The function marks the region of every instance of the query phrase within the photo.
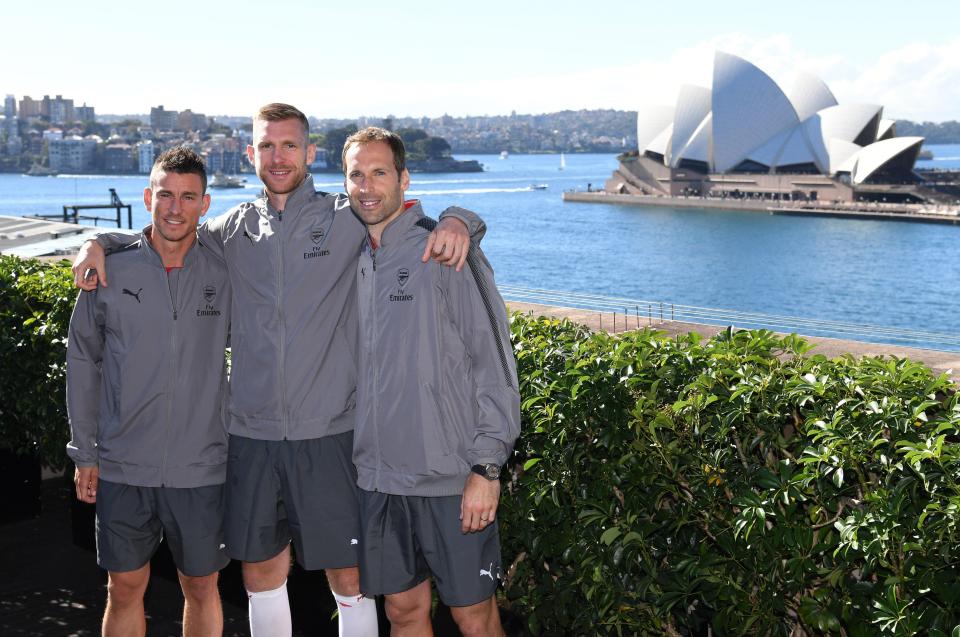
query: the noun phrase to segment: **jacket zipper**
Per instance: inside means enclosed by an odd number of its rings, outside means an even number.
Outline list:
[[[368,336],[370,361],[369,366],[373,371],[374,378],[371,387],[376,388],[380,387],[379,382],[379,366],[376,362],[376,357],[378,353],[376,334],[376,329],[379,324],[378,309],[378,290],[376,272],[377,253],[378,247],[375,251],[371,245],[371,277],[369,289],[369,305],[371,309],[371,319],[368,323]],[[380,445],[380,419],[379,392],[373,390],[373,411],[372,415],[376,444],[376,491],[381,491],[381,479],[382,455]]]
[[[165,436],[161,468],[161,487],[165,487],[166,479],[166,470],[170,436],[172,425],[172,407],[176,378],[176,352],[177,306],[171,286],[169,273],[164,269],[161,274],[165,281],[174,323],[171,327],[168,372],[167,399],[167,416],[165,430]]]
[[[279,376],[282,424],[284,441],[288,439],[288,410],[285,380],[285,367],[286,363],[285,348],[285,316],[283,310],[283,295],[284,291],[283,284],[284,277],[283,244],[283,234],[282,213],[277,214],[277,234],[279,238],[277,242],[277,259],[278,263],[277,274],[277,308],[279,329],[280,347]]]

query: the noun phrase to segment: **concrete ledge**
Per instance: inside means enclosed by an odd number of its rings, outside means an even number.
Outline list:
[[[652,320],[641,316],[638,323],[636,317],[613,313],[515,302],[508,302],[508,310],[555,318],[565,318],[585,326],[594,331],[604,330],[610,333],[622,333],[647,327],[665,332],[671,336],[693,332],[709,338],[724,330],[725,326],[690,323],[666,320],[661,321],[655,316]],[[960,382],[960,353],[839,339],[801,335],[806,340],[816,346],[810,353],[823,355],[829,358],[850,354],[857,356],[892,356],[909,359],[923,363],[937,373],[946,373],[955,382]]]

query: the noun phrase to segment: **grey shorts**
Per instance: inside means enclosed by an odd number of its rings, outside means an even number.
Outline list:
[[[360,544],[360,590],[366,595],[399,593],[414,587],[432,575],[440,598],[448,607],[467,606],[484,601],[494,594],[502,574],[498,526],[496,522],[477,532],[462,534],[459,516],[461,496],[427,497],[393,495],[360,490],[362,536]]]
[[[136,570],[148,563],[164,538],[167,542],[177,569],[186,575],[196,577],[209,575],[227,566],[229,559],[224,549],[223,531],[224,485],[189,488],[146,487],[127,485],[100,480],[97,489],[96,512],[97,563],[107,571],[120,572]]]
[[[249,562],[263,561],[278,555],[292,540],[298,563],[308,570],[351,567],[358,564],[359,516],[355,468],[352,461],[353,431],[317,439],[290,441],[268,441],[230,435],[227,470],[226,521],[225,528],[227,552],[233,558]]]

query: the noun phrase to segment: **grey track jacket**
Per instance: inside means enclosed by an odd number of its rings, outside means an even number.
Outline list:
[[[166,272],[160,257],[142,235],[140,240],[107,258],[110,287],[80,293],[71,319],[67,352],[67,402],[72,437],[66,452],[78,466],[98,466],[100,479],[134,486],[190,488],[224,483],[226,475],[227,437],[225,422],[226,373],[224,351],[229,339],[231,291],[224,263],[200,242],[195,243],[186,256],[183,268]]]
[[[462,272],[420,260],[429,232],[416,223],[425,217],[418,202],[387,226],[375,251],[366,240],[357,269],[360,315],[360,372],[357,421],[354,440],[354,459],[361,489],[401,495],[444,496],[461,494],[472,465],[482,463],[505,464],[519,433],[520,417],[516,365],[512,352],[505,306],[494,284],[492,268],[477,246],[472,246],[469,264]]]
[[[234,294],[229,421],[229,434],[264,440],[312,439],[353,430],[355,414],[357,319],[355,267],[366,230],[353,213],[345,196],[316,192],[310,175],[288,198],[282,215],[269,204],[265,194],[201,225],[198,232],[204,242],[219,250],[226,262]],[[452,207],[445,212],[465,221],[474,240],[483,235],[484,223],[470,211]],[[110,233],[97,239],[108,250],[124,242],[121,233]]]

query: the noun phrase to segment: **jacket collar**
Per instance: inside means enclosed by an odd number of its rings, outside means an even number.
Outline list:
[[[312,175],[308,172],[303,182],[288,195],[285,206],[284,211],[279,211],[270,204],[265,188],[261,192],[261,196],[267,216],[275,217],[279,217],[281,212],[287,217],[291,217],[298,213],[313,197],[316,193]]]
[[[139,242],[139,246],[140,254],[152,265],[159,267],[164,267],[161,257],[153,246],[148,237],[148,231],[151,231],[152,224],[146,226],[141,230]],[[201,243],[197,235],[194,242],[188,250],[184,258],[183,268],[186,268],[192,265],[197,258],[197,250]]]
[[[391,244],[400,241],[414,224],[425,216],[421,204],[419,200],[404,201],[405,210],[402,214],[393,220],[386,226],[381,234],[380,241],[380,246]]]

